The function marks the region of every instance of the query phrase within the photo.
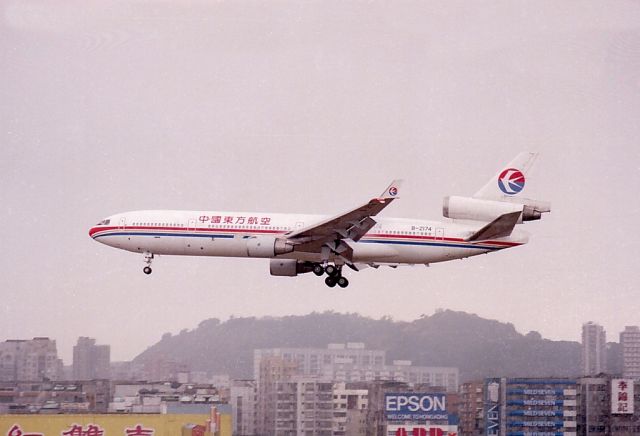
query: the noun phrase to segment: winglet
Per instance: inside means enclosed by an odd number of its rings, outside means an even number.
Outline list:
[[[399,198],[400,190],[401,184],[402,186],[403,180],[401,179],[395,179],[391,183],[379,197],[379,199],[394,199]]]

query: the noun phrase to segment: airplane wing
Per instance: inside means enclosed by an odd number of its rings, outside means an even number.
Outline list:
[[[347,212],[325,220],[310,225],[287,235],[287,239],[295,245],[295,251],[314,252],[319,252],[325,247],[343,256],[348,248],[340,241],[347,240],[356,242],[370,230],[377,222],[371,217],[376,215],[386,207],[394,200],[399,198],[399,191],[403,180],[394,180],[379,197],[372,199],[367,203]],[[341,245],[344,250],[338,251]]]

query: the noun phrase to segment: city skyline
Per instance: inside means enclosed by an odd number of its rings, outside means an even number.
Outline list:
[[[633,435],[637,428],[639,400],[634,394],[640,386],[640,379],[599,373],[586,376],[509,377],[493,375],[458,384],[457,368],[435,367],[415,367],[408,361],[387,362],[384,351],[366,347],[364,343],[331,343],[325,347],[254,349],[253,370],[256,379],[221,377],[202,378],[199,372],[165,373],[152,378],[133,376],[109,380],[51,379],[43,367],[37,369],[39,376],[25,381],[13,378],[0,380],[3,396],[1,407],[4,425],[43,425],[53,414],[74,420],[91,412],[92,425],[118,417],[143,414],[146,421],[150,416],[171,415],[174,419],[187,414],[201,414],[206,417],[219,412],[227,415],[227,428],[239,429],[239,434],[259,435],[275,434],[284,431],[314,429],[328,435],[382,434],[374,430],[381,426],[387,435],[400,426],[411,428],[422,425],[443,426],[461,435],[476,436],[491,428],[492,433],[509,435],[514,428],[547,430],[550,426],[569,435],[583,434],[587,428],[601,428],[605,434]],[[21,353],[26,359],[23,367],[35,370],[42,354],[50,355],[52,342],[46,338],[35,338]],[[92,338],[80,337],[77,343],[84,353],[97,346]],[[640,330],[625,329],[635,337],[629,339],[636,345]],[[16,343],[2,344],[13,348],[11,355],[19,348]]]
[[[591,328],[596,327],[602,332],[602,327],[597,322],[589,321],[582,324],[582,338],[578,341],[573,341],[581,346],[582,360],[581,365],[583,376],[593,375],[598,373],[598,371],[585,372],[585,353],[587,349],[591,349],[595,346],[591,344],[586,348],[584,341],[587,327]],[[67,358],[60,353],[59,348],[60,341],[53,337],[46,335],[43,335],[31,338],[9,338],[0,340],[0,345],[4,342],[13,342],[17,341],[25,342],[40,339],[52,340],[57,346],[58,352],[58,357],[66,367],[73,367],[73,354]],[[623,333],[636,332],[639,326],[626,326],[623,330],[613,334],[613,338],[604,341],[604,345],[611,343],[623,345],[622,340]],[[603,372],[610,373],[610,368],[606,368],[606,349],[601,347],[598,352],[596,368],[600,368],[602,364],[605,368]],[[76,338],[76,344],[72,348],[74,351],[80,344],[85,342],[89,343],[91,347],[95,347],[96,338],[91,338],[81,335]],[[112,363],[130,362],[148,348],[156,344],[156,343],[150,344],[130,359],[108,359]],[[96,347],[107,350],[106,354],[110,356],[111,344],[104,344]],[[525,335],[528,332],[523,332],[518,330],[517,326],[513,326],[519,334]],[[587,337],[591,338],[594,333],[589,333]],[[230,320],[220,320],[221,324]],[[280,346],[282,350],[288,347]],[[501,322],[498,320],[488,320]],[[182,333],[186,329],[181,329]],[[606,338],[605,333],[602,338]],[[345,343],[350,342],[345,339]],[[387,350],[382,350],[383,354]],[[393,320],[397,322],[402,320]],[[621,340],[615,341],[619,338]]]
[[[299,315],[324,310],[409,320],[445,307],[511,323],[523,334],[534,329],[547,338],[580,341],[580,324],[594,319],[611,333],[640,323],[635,305],[640,281],[636,250],[640,237],[635,229],[640,203],[634,200],[640,187],[640,123],[640,53],[640,5],[633,2],[566,4],[559,8],[556,2],[474,4],[460,3],[270,3],[246,5],[232,2],[172,4],[102,2],[93,4],[6,2],[0,6],[0,122],[2,207],[0,283],[4,303],[0,309],[0,340],[46,335],[57,339],[60,353],[68,363],[76,336],[89,336],[111,345],[113,360],[129,360],[169,332],[176,333],[211,317]],[[117,211],[150,209],[233,210],[337,214],[367,200],[394,178],[405,178],[402,198],[383,212],[385,216],[442,219],[442,197],[472,194],[519,151],[539,151],[540,157],[524,191],[527,197],[551,201],[553,211],[542,220],[521,226],[532,235],[527,246],[447,264],[361,271],[347,290],[329,290],[314,277],[269,277],[268,262],[211,258],[159,257],[150,278],[142,274],[143,258],[94,243],[87,229]]]

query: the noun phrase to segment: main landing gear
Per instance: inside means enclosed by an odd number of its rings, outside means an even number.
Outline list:
[[[144,258],[144,262],[148,265],[143,268],[143,272],[147,275],[150,275],[152,272],[151,265],[152,261],[154,258],[154,254],[149,252],[144,252],[143,254]]]
[[[323,266],[321,264],[317,264],[313,267],[313,271],[317,276],[321,276],[326,273],[328,277],[325,278],[325,284],[332,288],[337,285],[342,288],[346,288],[349,284],[348,279],[342,275],[342,266],[331,265]]]

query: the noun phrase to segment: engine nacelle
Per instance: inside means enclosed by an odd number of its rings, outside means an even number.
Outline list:
[[[267,258],[282,254],[290,253],[294,250],[294,246],[285,239],[272,236],[255,236],[257,237],[252,237],[247,240],[247,255],[250,257],[260,257]]]
[[[521,213],[518,223],[525,221],[537,220],[541,218],[542,214],[550,211],[550,203],[527,199],[507,200],[503,201],[489,200],[455,196],[444,197],[443,206],[443,216],[450,218],[457,219],[481,221],[489,222],[504,214],[520,211]]]
[[[313,269],[313,265],[308,262],[300,262],[294,259],[270,259],[270,274],[273,276],[287,276],[291,277],[296,276],[300,274],[311,272]]]

